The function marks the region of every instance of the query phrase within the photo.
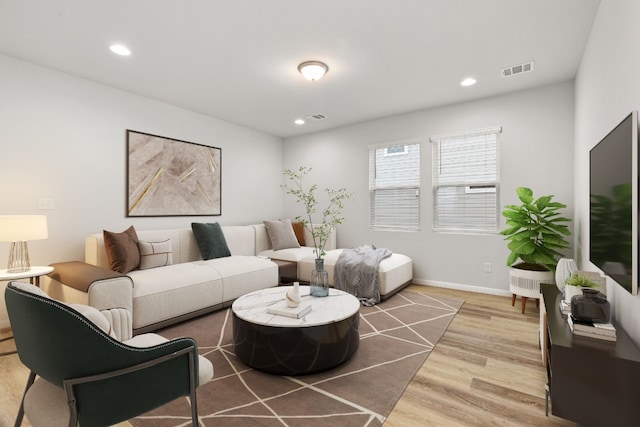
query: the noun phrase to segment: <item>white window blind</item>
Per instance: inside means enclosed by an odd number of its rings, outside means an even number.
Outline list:
[[[371,228],[406,230],[419,230],[420,184],[420,140],[410,140],[390,143],[369,147],[370,224]]]
[[[500,127],[440,136],[431,138],[433,159],[434,230],[440,231],[493,232],[498,231],[499,205],[499,162],[498,135],[501,131]]]

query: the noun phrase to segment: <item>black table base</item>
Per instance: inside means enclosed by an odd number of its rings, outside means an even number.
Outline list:
[[[303,327],[282,327],[261,325],[249,322],[238,317],[233,313],[233,334],[234,350],[237,357],[249,366],[256,369],[267,373],[281,375],[293,375],[308,374],[323,371],[339,365],[350,359],[359,347],[359,313],[340,321],[317,326]]]

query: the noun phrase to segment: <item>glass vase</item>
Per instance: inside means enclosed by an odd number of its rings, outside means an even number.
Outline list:
[[[318,297],[325,297],[329,295],[328,272],[324,268],[324,259],[320,258],[315,259],[315,269],[311,273],[310,292],[311,296]]]

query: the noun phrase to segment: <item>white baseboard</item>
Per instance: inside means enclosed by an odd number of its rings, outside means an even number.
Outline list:
[[[413,279],[412,283],[414,284],[444,288],[452,289],[471,292],[494,295],[500,296],[504,296],[511,297],[511,291],[492,288],[482,287],[470,285],[447,282],[443,282],[420,279]]]

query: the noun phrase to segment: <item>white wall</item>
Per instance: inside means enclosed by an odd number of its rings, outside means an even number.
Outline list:
[[[432,283],[507,295],[508,285],[508,271],[505,265],[508,251],[501,235],[433,233],[432,229],[431,150],[428,136],[502,125],[500,161],[501,186],[500,205],[519,202],[514,189],[519,186],[531,186],[536,196],[555,194],[556,200],[569,205],[564,215],[573,217],[573,149],[574,99],[573,82],[565,82],[518,93],[390,117],[310,135],[286,139],[284,145],[284,166],[289,169],[304,165],[314,168],[308,183],[316,183],[321,187],[345,187],[355,193],[355,199],[346,203],[345,221],[338,231],[339,246],[351,247],[369,243],[408,255],[414,260],[414,276],[417,283]],[[421,232],[371,231],[368,226],[368,145],[417,137],[422,138],[422,169]],[[285,198],[285,214],[291,217],[302,213],[291,198]],[[493,272],[483,272],[484,262],[491,262]]]
[[[219,222],[223,224],[247,224],[282,216],[282,139],[162,103],[113,89],[65,74],[0,55],[0,214],[46,214],[48,218],[49,239],[28,243],[32,265],[46,265],[54,262],[84,259],[84,236],[104,229],[119,231],[132,224],[139,229],[189,227],[192,221]],[[222,148],[222,215],[217,217],[182,217],[126,218],[126,128]],[[8,325],[4,301],[4,283],[0,283],[0,328]],[[37,210],[38,198],[53,198],[55,210]],[[9,244],[0,242],[0,268],[6,268]]]
[[[633,110],[640,110],[640,54],[638,48],[640,37],[640,6],[636,0],[602,0],[585,51],[576,80],[575,163],[576,167],[575,182],[575,197],[578,251],[577,258],[580,268],[597,271],[596,267],[589,262],[589,150],[597,143]],[[609,280],[608,285],[608,298],[612,302],[617,320],[638,345],[640,345],[640,296],[633,296]]]

